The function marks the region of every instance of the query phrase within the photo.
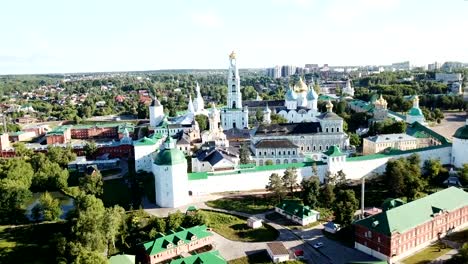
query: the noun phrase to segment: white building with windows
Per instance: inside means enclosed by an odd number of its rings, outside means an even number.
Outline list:
[[[237,59],[234,50],[229,56],[230,65],[228,71],[228,81],[227,79],[228,87],[227,102],[227,106],[221,110],[221,118],[222,120],[221,124],[224,129],[240,128],[238,129],[248,128],[248,107],[242,107],[242,95],[240,89],[240,79],[239,72],[237,66]]]
[[[331,111],[333,106],[330,100],[327,104],[327,112],[317,116],[315,122],[292,123],[276,124],[264,124],[259,126],[253,133],[251,140],[251,149],[257,165],[262,165],[267,163],[280,164],[303,162],[307,157],[317,161],[322,159],[322,152],[326,151],[332,146],[336,145],[345,150],[349,149],[349,139],[347,135],[343,130],[343,119]]]
[[[317,116],[321,114],[317,110],[318,95],[315,91],[312,86],[308,87],[302,79],[301,77],[297,84],[292,88],[290,87],[287,91],[285,95],[285,102],[283,107],[279,107],[275,108],[275,112],[283,117],[288,120],[289,123],[312,122],[317,120]]]

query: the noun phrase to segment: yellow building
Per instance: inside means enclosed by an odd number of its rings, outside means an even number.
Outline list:
[[[374,136],[368,137],[363,139],[363,154],[368,155],[378,153],[383,151],[388,148],[403,150],[407,150],[416,149],[418,146],[418,142],[417,138],[402,133],[400,134],[385,134]]]

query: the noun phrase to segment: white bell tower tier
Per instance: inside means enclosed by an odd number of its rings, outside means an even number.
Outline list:
[[[155,127],[157,127],[164,118],[164,111],[163,106],[160,102],[155,96],[149,108],[150,126],[154,128]]]
[[[152,170],[155,180],[156,204],[161,207],[173,208],[185,205],[190,201],[188,190],[188,185],[187,162],[183,152],[176,148],[174,139],[168,136],[164,145],[164,149],[160,150],[155,157],[153,167],[152,165]]]
[[[238,128],[242,129],[244,128],[248,128],[248,107],[242,107],[242,95],[240,89],[240,79],[238,70],[237,65],[236,57],[236,53],[233,51],[229,56],[230,65],[228,71],[228,78],[227,82],[228,86],[227,101],[227,105],[222,111],[222,120],[221,124],[224,129]]]

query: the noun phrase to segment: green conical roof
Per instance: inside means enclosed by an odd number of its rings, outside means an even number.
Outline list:
[[[338,146],[334,145],[330,147],[325,153],[325,155],[330,156],[328,157],[332,157],[341,156],[346,155],[342,153]]]
[[[423,116],[422,110],[420,108],[416,108],[415,107],[411,108],[408,114],[412,116]]]
[[[173,137],[168,136],[165,142],[165,149],[162,150],[158,152],[155,158],[154,163],[157,165],[172,165],[186,163],[186,159],[184,153],[180,150],[175,147],[175,143],[174,139],[171,138]]]
[[[452,136],[459,139],[468,139],[468,125],[465,125],[456,130],[455,134]]]

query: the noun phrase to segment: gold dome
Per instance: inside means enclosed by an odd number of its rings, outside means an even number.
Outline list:
[[[307,85],[305,83],[302,79],[301,76],[299,80],[294,87],[295,92],[306,92],[308,89]]]
[[[328,100],[327,105],[326,103],[327,112],[332,112],[333,106],[332,102],[330,101],[332,100]]]
[[[232,51],[230,55],[229,56],[230,59],[236,59],[236,55],[235,51]]]
[[[387,106],[387,101],[384,99],[382,95],[380,95],[379,99],[375,101],[374,105],[375,104],[376,105],[383,106]]]

